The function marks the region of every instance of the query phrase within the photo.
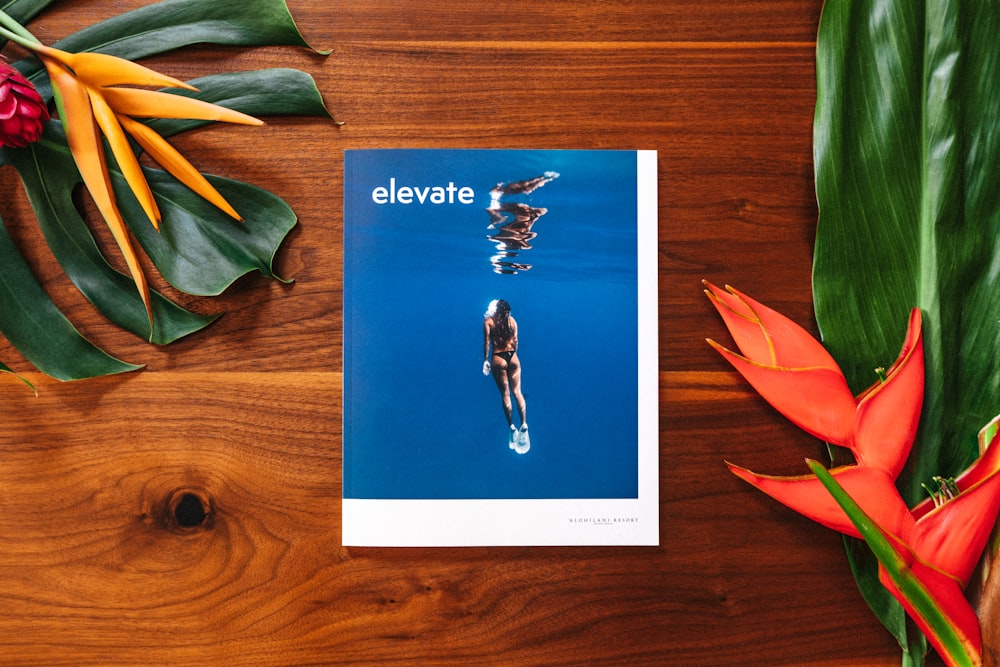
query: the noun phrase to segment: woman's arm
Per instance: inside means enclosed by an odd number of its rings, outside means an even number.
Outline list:
[[[484,375],[488,375],[490,370],[490,343],[491,345],[490,335],[492,320],[488,318],[484,319],[483,328],[483,365],[482,370]]]
[[[490,335],[492,327],[492,320],[488,318],[483,321],[483,359],[487,361],[489,360],[490,347],[491,341]]]

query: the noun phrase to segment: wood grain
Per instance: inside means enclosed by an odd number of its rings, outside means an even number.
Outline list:
[[[809,274],[816,213],[812,187],[811,135],[818,0],[719,3],[688,0],[481,2],[360,0],[348,3],[288,1],[309,42],[332,51],[326,58],[298,49],[245,50],[198,47],[152,59],[151,64],[183,78],[228,70],[290,65],[312,73],[341,126],[315,119],[273,119],[263,129],[213,128],[178,139],[200,168],[265,186],[289,201],[301,219],[277,260],[290,286],[248,275],[219,299],[189,299],[193,309],[227,313],[206,331],[166,348],[154,348],[105,324],[54,269],[12,171],[0,170],[0,214],[41,274],[47,289],[95,341],[147,369],[127,376],[64,385],[36,375],[38,398],[14,383],[4,382],[0,518],[0,664],[360,665],[895,665],[899,652],[856,593],[837,537],[754,492],[725,471],[724,459],[776,474],[799,471],[803,457],[821,455],[820,446],[770,411],[703,342],[725,332],[701,292],[701,278],[736,285],[807,325],[811,320]],[[661,546],[654,548],[495,548],[392,550],[340,547],[342,351],[342,151],[362,147],[646,148],[659,150]],[[45,42],[146,1],[60,3],[31,26]],[[188,493],[207,513],[201,526],[180,526],[172,509]],[[0,359],[25,369],[17,353],[3,344]]]

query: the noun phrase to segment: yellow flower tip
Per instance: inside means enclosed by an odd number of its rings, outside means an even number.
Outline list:
[[[105,137],[117,162],[123,176],[152,225],[157,229],[161,215],[151,190],[136,156],[117,117],[101,95],[99,90],[90,89],[89,94],[93,116]]]
[[[212,193],[199,193],[224,213],[236,221],[242,223],[244,222],[244,218],[233,208],[229,202],[215,191]]]
[[[187,84],[187,83],[180,80],[174,79],[171,83],[161,82],[157,84],[167,88],[181,89],[193,92],[201,92],[198,88]],[[149,84],[152,85],[157,85],[155,84]]]
[[[147,125],[141,123],[125,115],[118,115],[117,117],[122,126],[152,158],[179,181],[204,198],[231,217],[242,223],[243,219],[229,203],[194,166],[167,141]]]
[[[172,79],[175,83],[169,87],[179,88],[194,92],[200,92],[200,89],[196,87],[178,79]]]
[[[714,349],[718,351],[723,354],[728,353],[732,354],[736,356],[741,356],[736,353],[722,345],[718,343],[713,339],[709,338],[705,338],[706,342]]]
[[[704,292],[706,296],[713,304],[717,308],[722,308],[740,316],[741,317],[746,317],[741,314],[735,313],[730,305],[726,303],[720,298],[718,294],[711,289],[706,289]]]

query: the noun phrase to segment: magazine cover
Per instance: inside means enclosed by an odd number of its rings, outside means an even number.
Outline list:
[[[658,414],[656,153],[652,151],[399,149],[345,151],[343,544],[352,546],[658,545]]]

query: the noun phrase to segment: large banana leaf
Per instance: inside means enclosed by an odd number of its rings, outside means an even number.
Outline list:
[[[910,502],[920,497],[920,484],[936,474],[954,475],[978,456],[976,434],[1000,409],[1000,189],[996,183],[1000,157],[1000,8],[993,3],[962,3],[944,0],[889,2],[874,0],[829,0],[824,7],[818,42],[818,101],[815,125],[815,167],[820,216],[817,232],[814,277],[816,315],[824,340],[858,390],[875,380],[874,368],[891,364],[905,332],[908,309],[918,305],[924,312],[924,342],[927,366],[925,408],[908,493]]]
[[[163,277],[176,288],[195,295],[217,295],[247,271],[256,270],[274,278],[270,262],[296,219],[293,211],[278,197],[255,186],[214,176],[207,177],[246,219],[238,224],[164,172],[147,168],[146,175],[163,215],[162,233],[155,232],[112,162],[112,178],[122,215]],[[18,170],[49,247],[77,288],[112,322],[158,344],[168,343],[206,326],[214,318],[193,314],[158,294],[153,294],[154,330],[150,333],[144,306],[131,280],[112,268],[101,254],[71,195],[81,181],[57,121],[50,122],[42,141],[24,149],[0,149],[0,165],[9,163]],[[57,44],[70,51],[94,50],[134,59],[200,42],[245,46],[282,45],[306,46],[282,0],[256,0],[252,3],[229,0],[167,0],[122,15],[77,32]],[[83,378],[137,368],[118,361],[85,341],[43,293],[13,244],[0,244],[4,266],[16,266],[19,272],[6,275],[10,298],[0,298],[0,330],[38,369],[61,379]],[[208,76],[194,82],[200,92],[187,94],[258,116],[281,114],[330,116],[311,77],[297,70],[275,69]],[[23,22],[41,12],[52,0],[11,0],[0,7]],[[52,95],[44,70],[33,58],[16,63],[44,95]],[[150,121],[165,137],[206,124],[200,121]],[[37,335],[39,330],[55,332],[44,338]],[[33,294],[33,298],[17,298],[21,292]],[[67,340],[50,341],[57,333]]]
[[[927,377],[922,423],[908,471],[900,480],[901,491],[911,504],[922,496],[921,484],[933,475],[954,476],[977,456],[976,434],[1000,409],[1000,190],[994,182],[1000,161],[1000,10],[995,3],[948,0],[826,0],[820,25],[817,50],[817,102],[814,139],[816,186],[820,214],[815,248],[813,288],[817,320],[822,336],[857,391],[876,380],[874,368],[891,364],[904,334],[908,309],[916,305],[923,310]]]

